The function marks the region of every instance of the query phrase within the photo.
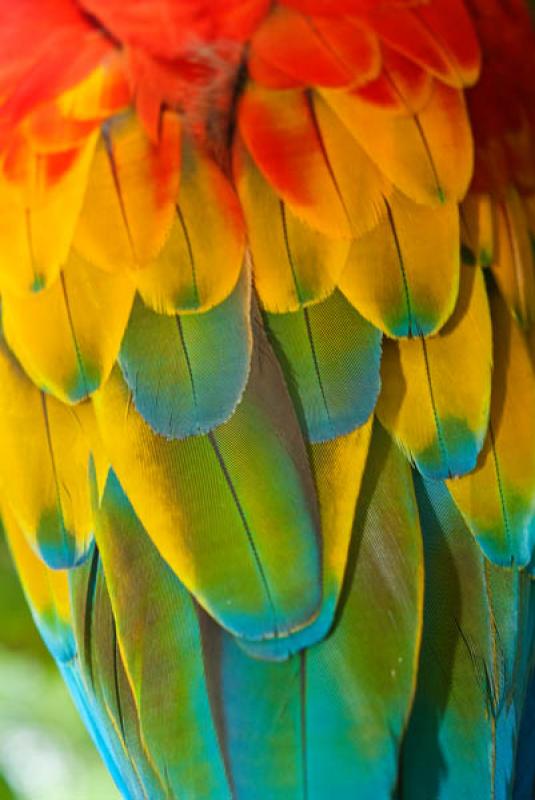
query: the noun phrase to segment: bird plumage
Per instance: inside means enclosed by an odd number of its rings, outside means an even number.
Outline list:
[[[523,0],[200,0],[106,0],[0,1],[0,506],[5,530],[32,613],[96,744],[126,799],[273,800],[482,798],[528,800],[534,790],[533,679],[535,663],[535,270],[535,121],[530,70],[535,64],[535,38]]]

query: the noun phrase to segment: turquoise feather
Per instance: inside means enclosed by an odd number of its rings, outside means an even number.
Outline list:
[[[138,784],[133,781],[125,758],[117,759],[117,749],[118,743],[94,697],[87,689],[81,676],[79,668],[76,662],[70,662],[65,664],[59,662],[58,667],[71,695],[79,714],[104,762],[123,797],[129,800],[147,800],[144,796],[137,793]]]
[[[526,696],[526,700],[519,732],[515,769],[515,782],[513,794],[513,800],[532,800],[535,783],[535,668],[532,672]]]
[[[404,795],[419,800],[461,797],[504,798],[509,796],[512,786],[516,744],[527,675],[525,659],[530,651],[529,579],[517,570],[505,571],[486,560],[442,483],[424,481],[415,477],[424,537],[426,576],[426,599],[422,648],[418,673],[419,677],[414,707],[405,743],[402,771]]]
[[[282,366],[308,438],[312,442],[324,441],[348,433],[363,424],[373,411],[380,387],[381,332],[363,318],[337,289],[329,298],[293,313],[265,315],[267,329]]]
[[[213,715],[219,720],[220,739],[227,762],[234,797],[238,800],[257,800],[261,786],[262,797],[271,800],[300,800],[306,796],[304,785],[301,677],[301,656],[279,663],[255,659],[246,654],[233,638],[206,617],[204,623],[207,670],[210,677]]]
[[[201,314],[160,315],[148,308],[138,295],[134,304],[119,356],[119,363],[137,409],[156,432],[169,438],[182,438],[208,432],[228,419],[235,409],[243,393],[248,378],[252,345],[250,326],[250,273],[245,267],[237,285],[228,298],[213,309]]]
[[[165,798],[165,792],[147,759],[140,737],[138,714],[125,671],[117,639],[116,624],[112,612],[109,595],[98,550],[94,547],[90,560],[82,567],[69,573],[76,636],[78,647],[78,659],[86,693],[95,698],[95,704],[99,712],[95,717],[101,721],[101,730],[106,734],[114,760],[119,766],[124,782],[128,784],[133,798]]]
[[[306,768],[309,800],[323,800],[327,797],[346,798],[358,794],[359,800],[374,800],[391,796],[397,781],[399,752],[413,697],[422,603],[422,550],[419,523],[409,468],[400,452],[380,426],[376,424],[357,509],[345,588],[334,632],[318,647],[307,651],[303,661],[303,691],[305,703]]]

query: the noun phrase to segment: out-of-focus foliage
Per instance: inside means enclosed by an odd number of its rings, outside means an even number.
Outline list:
[[[0,800],[118,800],[119,796],[84,729],[68,693],[49,655],[36,632],[11,563],[3,535],[0,530]]]

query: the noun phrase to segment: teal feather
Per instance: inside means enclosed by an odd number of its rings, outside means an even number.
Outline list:
[[[529,684],[519,733],[515,769],[515,782],[513,796],[513,800],[532,800],[535,795],[535,668],[531,675],[531,679]]]
[[[248,378],[252,345],[250,325],[250,273],[245,267],[235,289],[224,302],[203,314],[160,315],[148,308],[138,295],[134,304],[119,356],[119,363],[137,409],[156,432],[169,438],[180,438],[208,432],[228,419],[240,401]]]
[[[417,475],[416,482],[424,538],[426,579],[426,599],[422,647],[418,674],[419,678],[414,707],[405,743],[402,770],[404,795],[419,800],[460,797],[503,798],[510,796],[519,723],[526,679],[526,658],[531,646],[529,613],[529,579],[517,570],[503,570],[485,559],[442,483],[422,481]]]
[[[80,716],[122,796],[131,800],[146,800],[145,796],[137,793],[138,785],[132,781],[125,759],[117,760],[117,740],[102,715],[102,711],[85,685],[76,662],[58,664],[60,672],[68,688]]]
[[[205,616],[203,627],[205,654],[210,681],[213,715],[219,720],[220,739],[226,758],[234,797],[240,800],[258,800],[260,787],[265,800],[302,800],[306,795],[303,779],[302,704],[300,685],[301,660],[299,656],[277,663],[252,658],[244,652],[234,639]]]
[[[283,368],[296,406],[301,412],[303,425],[311,442],[325,441],[348,433],[363,424],[369,417],[375,405],[380,387],[381,332],[363,318],[337,289],[329,298],[295,312],[283,314],[265,314],[267,329]]]
[[[82,567],[69,573],[76,636],[78,647],[78,662],[87,694],[95,698],[98,711],[95,718],[100,720],[101,731],[105,731],[114,760],[118,764],[125,783],[129,784],[132,798],[165,798],[165,792],[146,757],[140,737],[138,714],[125,671],[117,639],[116,624],[114,619],[107,587],[98,550],[94,547],[90,560]]]
[[[303,690],[305,706],[306,767],[309,800],[358,796],[360,800],[391,797],[397,780],[399,751],[413,697],[423,600],[421,535],[409,467],[401,453],[377,422],[357,508],[345,588],[335,629],[320,647],[309,649],[303,659]]]

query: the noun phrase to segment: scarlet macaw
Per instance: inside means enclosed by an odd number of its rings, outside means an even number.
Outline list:
[[[19,574],[38,627],[125,799],[260,800],[531,798],[535,779],[534,646],[535,636],[535,278],[532,245],[535,229],[535,47],[529,12],[520,0],[0,0],[0,279],[2,318],[0,353],[0,495],[3,522]]]

